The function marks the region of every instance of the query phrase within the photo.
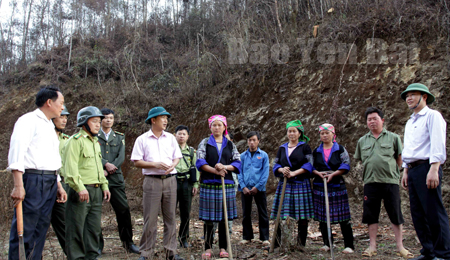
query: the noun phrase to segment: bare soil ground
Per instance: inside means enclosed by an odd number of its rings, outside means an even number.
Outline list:
[[[274,253],[267,253],[259,241],[255,240],[250,244],[240,245],[239,242],[242,238],[242,210],[240,206],[240,198],[238,194],[238,214],[240,218],[233,221],[233,230],[231,238],[234,259],[271,259],[275,260],[288,259],[331,259],[330,254],[318,250],[323,245],[317,222],[310,221],[308,238],[305,252],[276,249]],[[361,224],[362,204],[351,198],[353,228],[355,240],[355,254],[346,255],[341,253],[344,248],[342,235],[338,225],[332,226],[336,239],[335,259],[368,259],[361,256],[361,252],[365,250],[369,244],[367,226]],[[102,225],[105,242],[105,247],[101,259],[107,260],[111,259],[136,259],[140,256],[133,254],[128,254],[123,248],[117,232],[117,227],[114,212],[109,204],[105,203],[103,208]],[[179,254],[187,260],[199,260],[203,251],[203,222],[198,219],[198,196],[193,200],[190,234],[192,247],[188,249],[179,249]],[[377,239],[378,247],[378,255],[370,259],[402,259],[397,253],[394,235],[390,227],[389,219],[383,208],[380,218],[379,231]],[[142,232],[143,224],[141,190],[128,187],[127,191],[134,225],[134,241],[138,246]],[[417,256],[421,248],[414,231],[409,211],[403,215],[405,219],[403,238],[405,247]],[[66,259],[53,231],[50,227],[47,237],[43,259]],[[0,259],[7,259],[10,222],[1,224],[2,235],[0,239]],[[164,259],[162,243],[163,235],[163,224],[162,217],[158,217],[158,233],[155,259]],[[254,220],[253,230],[255,234],[255,239],[259,237],[256,206],[254,208],[253,214]],[[213,259],[218,259],[219,248],[216,243],[213,248]],[[271,209],[273,195],[268,195],[268,208]],[[270,234],[272,238],[274,221],[270,221]],[[296,230],[293,230],[293,237],[296,237]]]

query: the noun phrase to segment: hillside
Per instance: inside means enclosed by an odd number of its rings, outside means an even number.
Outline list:
[[[246,150],[246,133],[255,129],[262,133],[261,149],[266,150],[272,161],[279,146],[287,140],[285,126],[288,121],[300,119],[303,123],[313,149],[319,145],[318,126],[326,122],[334,124],[337,130],[337,140],[353,155],[358,139],[368,131],[364,116],[365,109],[370,106],[380,107],[385,113],[385,127],[403,137],[404,126],[411,113],[399,95],[410,83],[423,82],[437,98],[431,107],[440,111],[448,123],[450,119],[450,54],[450,13],[447,1],[367,1],[350,1],[324,1],[329,6],[321,13],[311,11],[309,19],[307,9],[298,8],[298,13],[291,13],[285,3],[279,3],[280,13],[279,18],[272,9],[274,1],[244,1],[247,5],[245,10],[230,10],[204,17],[193,14],[175,28],[170,23],[144,27],[118,27],[111,37],[88,37],[80,34],[73,37],[70,70],[67,63],[70,45],[64,44],[38,56],[24,68],[4,73],[0,80],[0,124],[4,129],[0,134],[0,168],[6,168],[9,139],[15,122],[19,116],[35,108],[34,97],[40,86],[54,82],[62,89],[67,107],[71,113],[66,133],[72,134],[77,131],[75,121],[77,111],[84,106],[108,107],[116,111],[116,129],[126,134],[127,158],[123,166],[128,185],[140,187],[142,178],[139,171],[128,161],[135,138],[149,129],[144,123],[148,110],[157,105],[163,106],[174,116],[170,119],[168,131],[173,131],[178,124],[186,124],[192,129],[189,144],[195,147],[210,133],[207,124],[207,118],[214,114],[226,115],[240,152]],[[346,179],[352,203],[360,204],[362,194],[361,164],[353,159],[351,171]],[[7,209],[11,180],[8,175],[3,175],[1,209]],[[449,165],[444,165],[443,193],[444,201],[449,210]],[[276,181],[271,175],[267,193],[274,193]],[[403,193],[404,215],[409,214],[407,199]]]

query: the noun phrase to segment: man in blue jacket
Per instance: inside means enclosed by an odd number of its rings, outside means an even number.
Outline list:
[[[242,169],[241,174],[238,175],[239,181],[239,191],[242,191],[241,195],[243,211],[243,219],[242,223],[243,227],[243,240],[239,243],[244,244],[249,243],[254,238],[251,220],[252,206],[253,197],[258,208],[260,239],[265,247],[266,246],[270,245],[269,238],[269,221],[267,211],[266,189],[266,185],[269,175],[269,159],[267,153],[263,151],[258,147],[260,140],[260,132],[252,131],[247,134],[248,150],[241,154],[241,161]]]

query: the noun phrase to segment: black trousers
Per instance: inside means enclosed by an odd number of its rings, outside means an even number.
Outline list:
[[[448,215],[443,204],[441,192],[442,168],[439,168],[439,186],[435,189],[428,189],[426,185],[426,180],[428,172],[430,168],[430,164],[422,164],[408,170],[408,182],[410,201],[410,206],[413,223],[418,237],[422,245],[421,255],[449,259],[450,257],[450,232]]]
[[[186,242],[189,237],[189,227],[190,215],[192,199],[192,194],[193,186],[186,178],[182,179],[177,178],[177,204],[179,205],[180,215],[180,222],[181,220],[179,231],[179,241]]]
[[[243,240],[250,240],[254,238],[253,230],[252,225],[252,202],[254,198],[257,207],[259,219],[260,241],[269,240],[269,221],[268,217],[267,208],[266,191],[258,191],[257,195],[244,195],[244,193],[241,193],[241,197],[243,210],[243,219],[242,223],[243,227]]]
[[[306,245],[306,241],[308,232],[308,220],[306,219],[302,219],[298,220],[298,229],[297,244],[304,246]],[[277,230],[276,240],[275,243],[275,247],[279,247],[281,244],[281,220],[279,225],[280,225]]]
[[[352,226],[349,220],[346,221],[338,223],[340,224],[341,231],[343,235],[344,239],[344,247],[354,249],[354,242],[353,244],[354,239],[353,235]],[[319,226],[322,236],[324,244],[325,245],[330,246],[328,235],[327,227],[327,223],[323,222],[320,222]],[[331,233],[332,237],[331,236],[332,242],[334,241],[333,236]]]
[[[213,237],[214,227],[214,222],[210,221],[205,221],[204,227],[205,241],[205,250],[211,249],[213,244],[213,240],[214,236]],[[224,220],[219,222],[218,222],[219,242],[219,248],[227,249],[227,245],[226,232],[227,232]]]
[[[41,259],[48,229],[50,225],[51,214],[57,192],[57,175],[52,175],[30,174],[23,174],[23,183],[26,194],[22,206],[23,212],[24,242],[26,257],[27,259],[36,260],[40,260]],[[17,225],[16,212],[14,209],[14,214],[12,222],[10,234],[8,259],[11,260],[19,259],[19,238],[17,232]]]

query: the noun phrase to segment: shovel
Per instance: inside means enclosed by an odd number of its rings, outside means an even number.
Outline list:
[[[233,259],[231,243],[230,238],[228,221],[228,217],[226,199],[226,193],[225,188],[224,177],[221,177],[222,187],[223,199],[224,215],[226,231],[227,247],[228,247],[227,250],[229,255],[229,259]]]
[[[326,207],[327,228],[328,233],[328,237],[330,246],[330,250],[331,256],[333,260],[335,259],[334,256],[333,248],[332,235],[330,220],[329,203],[327,187],[327,178],[323,178],[324,184],[325,201]]]
[[[284,180],[281,194],[280,201],[276,218],[275,225],[269,252],[272,253],[274,250],[275,244],[277,237],[277,231],[279,226],[280,220],[281,209],[283,205],[284,198],[287,181],[287,177],[284,177]]]
[[[26,260],[25,247],[24,248],[23,229],[23,216],[22,205],[22,201],[21,201],[17,204],[16,209],[17,227],[17,231],[19,239],[19,259],[22,260]]]

